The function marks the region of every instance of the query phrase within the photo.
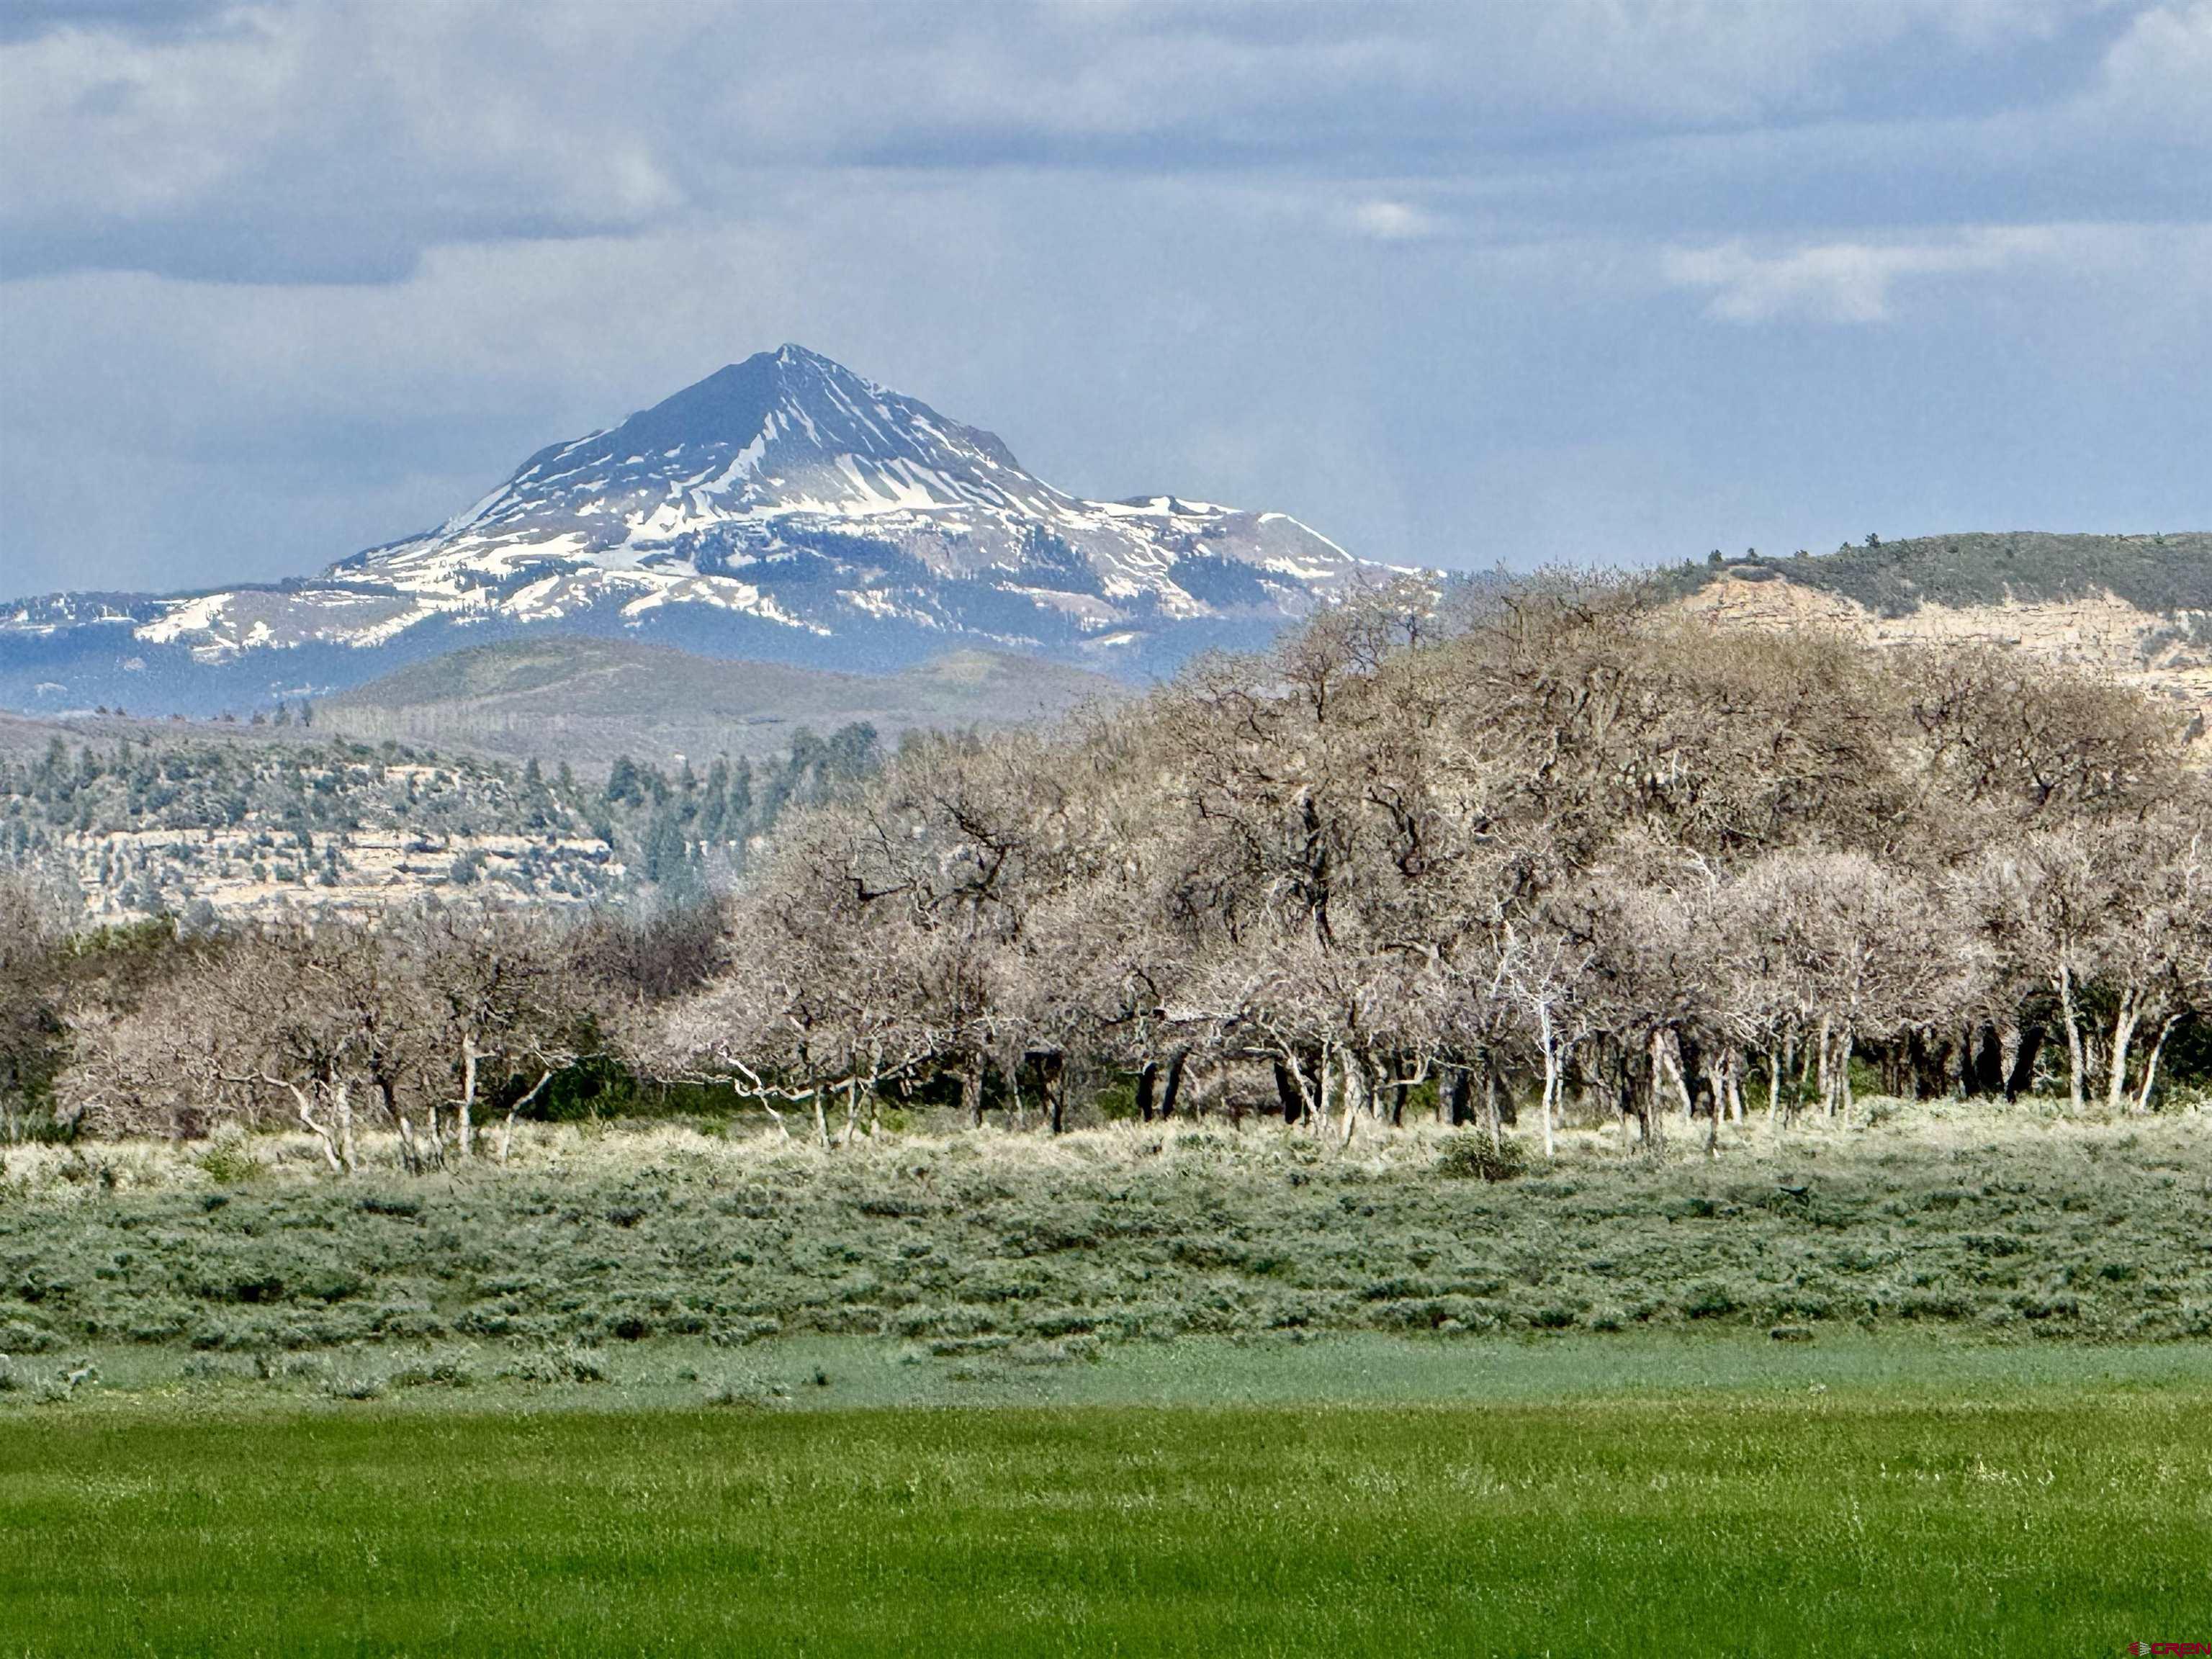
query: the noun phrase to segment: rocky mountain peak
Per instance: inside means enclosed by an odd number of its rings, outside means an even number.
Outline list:
[[[612,427],[539,450],[495,489],[432,532],[355,554],[315,580],[173,599],[129,599],[101,613],[127,629],[135,659],[179,652],[233,680],[269,653],[271,687],[336,689],[388,671],[393,650],[411,657],[525,628],[653,637],[714,654],[888,670],[963,645],[1012,650],[1127,672],[1158,671],[1209,645],[1253,645],[1373,571],[1287,514],[1240,511],[1166,493],[1112,502],[1082,501],[1029,474],[1001,440],[794,343],[731,363]],[[78,607],[43,601],[39,627],[74,636]],[[47,674],[58,696],[94,701],[66,677]]]

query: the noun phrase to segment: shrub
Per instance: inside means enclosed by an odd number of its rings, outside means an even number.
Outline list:
[[[1492,1182],[1515,1179],[1527,1173],[1528,1157],[1517,1141],[1506,1137],[1493,1146],[1485,1134],[1474,1131],[1456,1137],[1440,1156],[1436,1165],[1440,1175],[1455,1178],[1476,1178]]]
[[[284,1280],[273,1272],[247,1272],[204,1280],[196,1287],[196,1294],[205,1301],[266,1305],[283,1300],[287,1291]]]
[[[457,1358],[446,1358],[422,1365],[410,1366],[394,1372],[389,1379],[391,1385],[396,1388],[440,1387],[460,1389],[472,1386],[476,1380],[474,1372],[465,1362]]]
[[[1724,1316],[1737,1310],[1740,1304],[1726,1286],[1709,1284],[1695,1288],[1682,1304],[1683,1312],[1691,1319]]]
[[[12,1319],[0,1324],[0,1356],[41,1354],[50,1352],[59,1346],[60,1340],[54,1333],[19,1319]]]
[[[266,1172],[264,1165],[241,1138],[224,1138],[208,1146],[196,1160],[200,1169],[215,1182],[226,1187],[246,1184],[261,1177]]]
[[[791,1391],[787,1385],[750,1373],[733,1373],[708,1392],[706,1403],[713,1407],[759,1409],[779,1407],[791,1404]]]
[[[538,1382],[604,1382],[609,1376],[603,1358],[586,1348],[568,1347],[523,1356],[496,1372],[498,1378]]]
[[[300,1297],[331,1304],[362,1295],[368,1287],[368,1281],[352,1270],[334,1267],[313,1268],[303,1274],[293,1287],[293,1293]]]
[[[711,1326],[707,1334],[708,1342],[715,1346],[738,1346],[778,1334],[781,1329],[781,1322],[773,1318],[738,1317],[723,1321]]]

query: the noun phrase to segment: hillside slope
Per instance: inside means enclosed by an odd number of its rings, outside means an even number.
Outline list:
[[[788,750],[795,730],[868,723],[889,743],[907,729],[999,726],[1058,716],[1084,703],[1127,695],[1117,681],[1065,665],[981,650],[956,651],[889,676],[843,673],[776,663],[722,660],[631,640],[552,636],[514,640],[457,652],[350,690],[319,706],[318,726],[361,740],[421,744],[601,769],[622,754],[665,763],[721,756],[757,758]]]
[[[1884,646],[1944,641],[1979,643],[2032,653],[2132,684],[2212,726],[2212,533],[2121,537],[2018,533],[1936,537],[1844,549],[1832,555],[1700,564],[1662,574],[1681,610],[1724,626],[1820,629]]]
[[[690,900],[735,877],[788,807],[818,801],[874,771],[883,750],[865,724],[793,737],[783,754],[662,767],[647,757],[592,776],[563,762],[520,764],[383,742],[371,746],[321,729],[190,726],[154,728],[52,726],[34,754],[14,746],[38,732],[0,721],[0,873],[20,867],[81,897],[89,922],[336,911],[362,916],[451,892],[558,907],[592,907],[636,899]]]
[[[2014,532],[1963,533],[1843,547],[1832,554],[1690,567],[1685,574],[1695,585],[1726,575],[1741,580],[1761,569],[1789,583],[1833,594],[1888,618],[1902,617],[1928,604],[1954,608],[2059,603],[2110,595],[2138,611],[2155,615],[2212,611],[2212,532],[2122,536]]]

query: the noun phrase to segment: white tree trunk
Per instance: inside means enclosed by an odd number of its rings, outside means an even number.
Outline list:
[[[1794,1125],[1804,1101],[1815,1082],[1815,1055],[1818,1044],[1806,1044],[1802,1048],[1798,1073],[1787,1114],[1788,1121]],[[1819,1085],[1825,1089],[1825,1073],[1817,1078]]]
[[[2126,1080],[2130,1052],[2141,1014],[2141,1004],[2136,988],[2130,987],[2123,994],[2114,1023],[2107,1091],[2107,1106],[2119,1110],[2126,1097]]]
[[[327,1164],[333,1173],[343,1173],[343,1166],[338,1153],[337,1143],[330,1128],[317,1118],[306,1092],[295,1085],[286,1084],[286,1087],[294,1097],[296,1115],[304,1126],[314,1133],[321,1146]]]
[[[465,1161],[471,1156],[473,1143],[473,1109],[478,1089],[480,1069],[480,1054],[471,1033],[463,1042],[463,1088],[461,1098],[457,1107],[456,1125],[458,1154]]]
[[[2070,966],[2062,960],[2056,978],[2069,1047],[2070,1110],[2075,1114],[2080,1114],[2085,1106],[2085,1058],[2083,1039],[2075,1001]]]
[[[2138,1111],[2146,1113],[2149,1110],[2164,1048],[2170,1035],[2183,1018],[2180,1014],[2173,1014],[2164,1022],[2147,1058],[2136,1106]]]
[[[522,1096],[511,1103],[506,1115],[501,1132],[498,1161],[503,1167],[508,1163],[511,1153],[514,1126],[520,1112],[549,1086],[553,1073],[549,1069],[543,1072],[539,1079]],[[778,1117],[779,1127],[782,1119]]]
[[[333,1109],[341,1158],[346,1173],[349,1175],[358,1170],[358,1158],[349,1085],[342,1083],[337,1085],[333,1097]]]
[[[1541,1114],[1544,1153],[1548,1161],[1555,1157],[1554,1110],[1559,1088],[1559,1064],[1557,1042],[1548,1007],[1540,1002],[1537,1010],[1544,1070]]]

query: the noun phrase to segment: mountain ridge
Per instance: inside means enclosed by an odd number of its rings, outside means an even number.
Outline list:
[[[181,595],[57,594],[0,606],[0,699],[23,707],[130,701],[196,713],[258,684],[264,701],[283,691],[336,690],[453,647],[552,626],[567,632],[647,638],[719,656],[894,670],[963,644],[1011,650],[1143,677],[1210,645],[1250,645],[1382,572],[1285,514],[1233,509],[1177,495],[1086,501],[1033,477],[1000,440],[793,344],[727,366],[611,428],[540,448],[495,489],[433,531],[360,550],[315,576]]]

